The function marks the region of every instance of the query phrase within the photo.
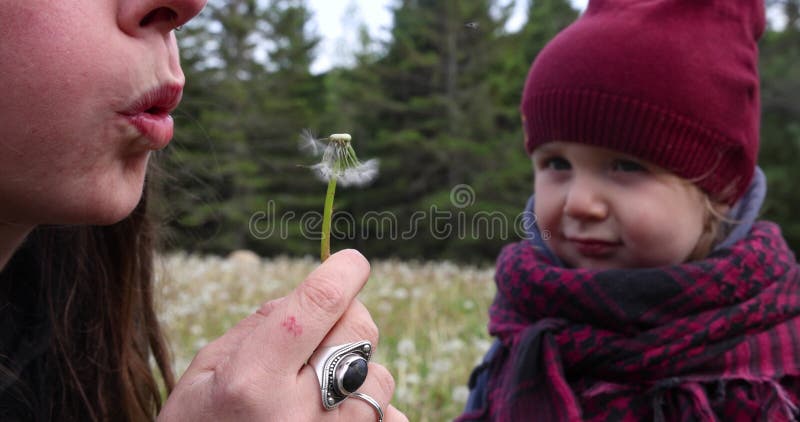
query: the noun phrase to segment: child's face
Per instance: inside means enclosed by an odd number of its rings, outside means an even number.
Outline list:
[[[128,215],[140,198],[146,165],[150,151],[164,146],[172,132],[171,118],[166,117],[170,101],[178,99],[184,82],[173,29],[199,12],[206,0],[0,0],[0,199],[0,223],[110,223]],[[155,100],[162,110],[139,111],[136,104],[145,94],[159,88],[168,93]],[[129,113],[137,113],[147,129],[141,129],[132,122]],[[140,104],[155,103],[152,98]]]
[[[533,151],[536,201],[534,210],[539,228],[550,235],[545,237],[546,244],[570,267],[596,269],[654,267],[685,262],[696,247],[702,235],[707,212],[703,194],[700,190],[657,166],[611,150],[570,142],[550,142]]]

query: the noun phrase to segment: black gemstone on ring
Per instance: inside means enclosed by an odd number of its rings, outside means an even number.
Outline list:
[[[367,376],[368,370],[367,360],[359,356],[352,356],[342,361],[337,369],[337,386],[338,392],[344,395],[348,395],[356,391],[364,382]]]

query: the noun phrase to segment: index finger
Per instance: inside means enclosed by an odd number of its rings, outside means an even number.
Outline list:
[[[265,317],[242,344],[239,355],[250,361],[260,361],[264,369],[297,372],[340,318],[365,284],[369,276],[370,268],[368,261],[356,250],[343,250],[331,256],[308,276],[305,281],[292,292]]]

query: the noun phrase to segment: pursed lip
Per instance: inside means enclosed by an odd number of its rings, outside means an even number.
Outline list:
[[[174,135],[174,121],[170,114],[178,105],[182,97],[183,89],[182,84],[164,84],[146,92],[131,103],[129,107],[120,113],[135,127],[148,142],[148,149],[157,150],[166,147]]]

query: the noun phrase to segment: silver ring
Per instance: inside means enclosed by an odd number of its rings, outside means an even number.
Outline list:
[[[368,340],[327,347],[319,348],[307,362],[315,371],[320,386],[321,398],[323,406],[326,410],[331,410],[337,407],[347,398],[352,395],[361,394],[356,392],[366,379],[368,371],[368,363],[372,354],[372,344]],[[379,406],[370,398],[371,404],[380,411]],[[358,398],[368,401],[362,394]]]
[[[379,404],[371,396],[359,392],[355,392],[350,395],[353,397],[355,397],[367,402],[375,409],[378,415],[378,422],[383,422],[383,412]]]

